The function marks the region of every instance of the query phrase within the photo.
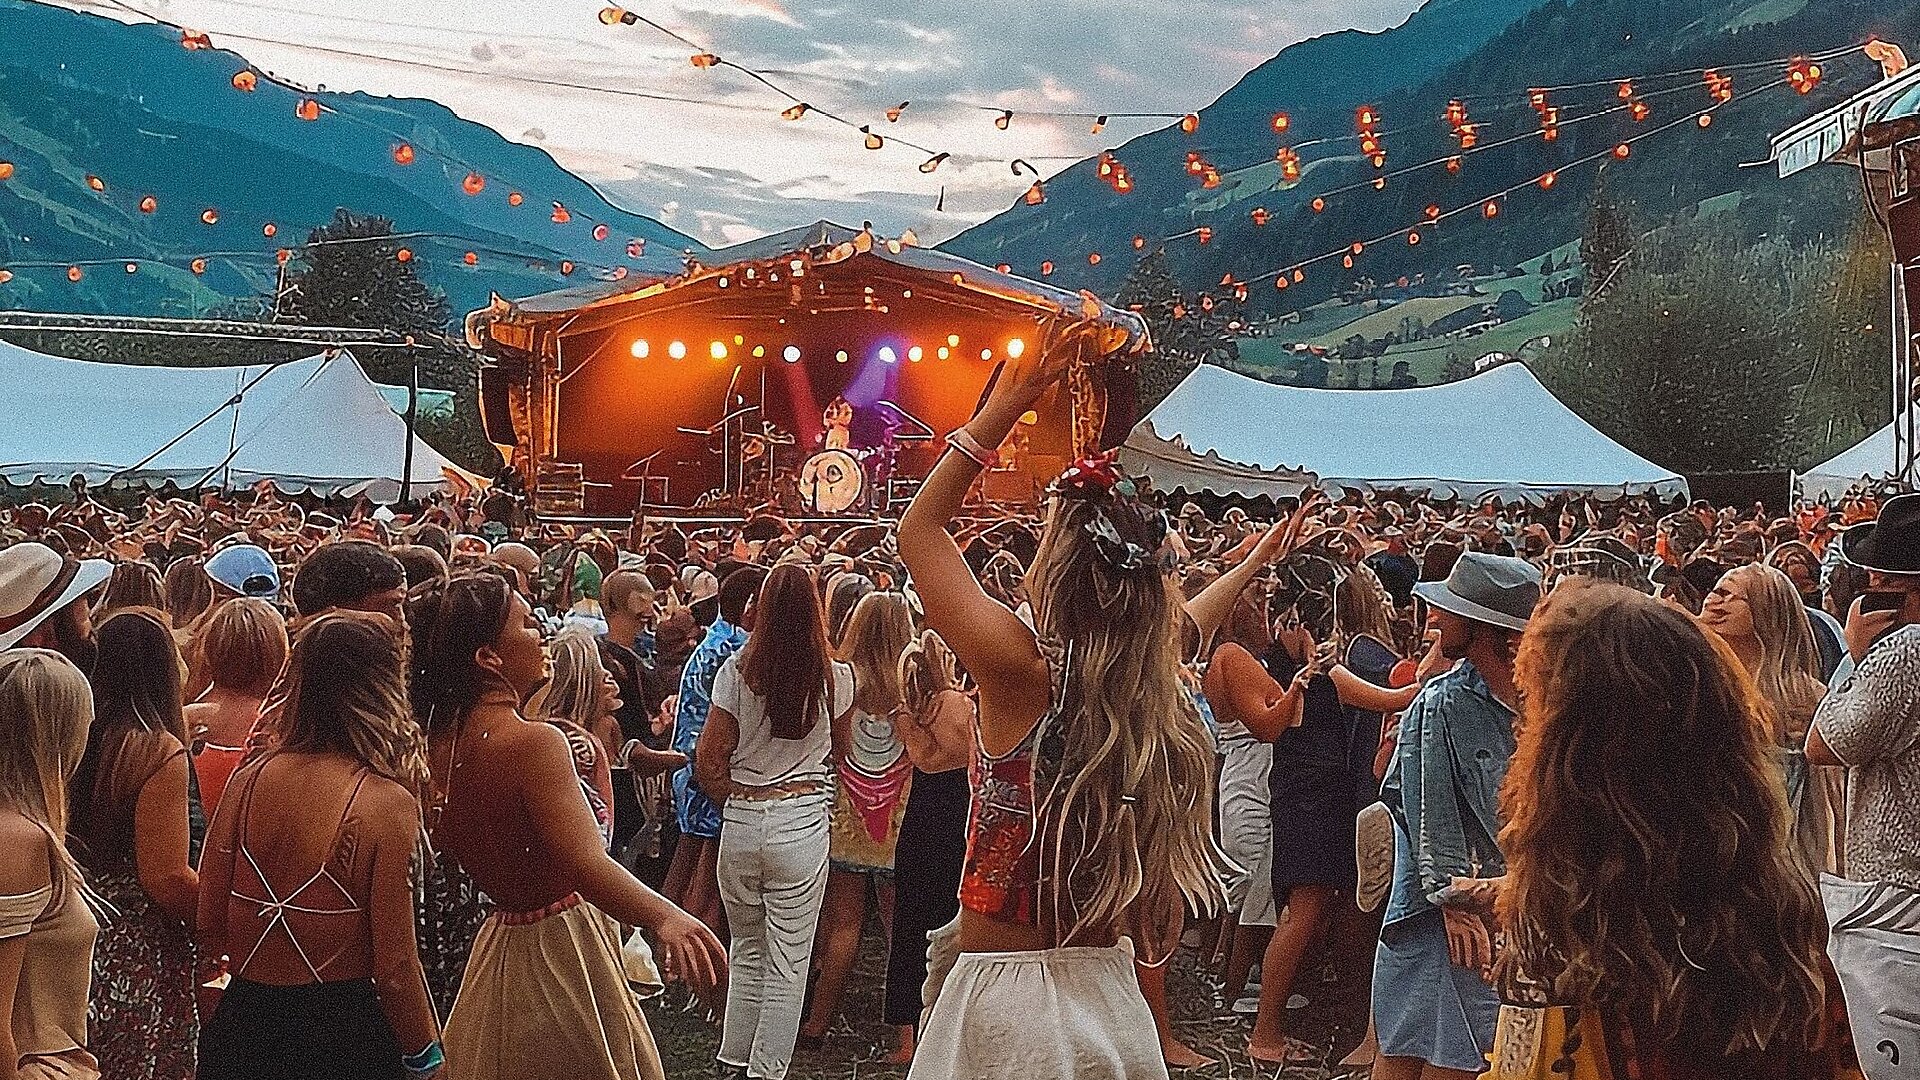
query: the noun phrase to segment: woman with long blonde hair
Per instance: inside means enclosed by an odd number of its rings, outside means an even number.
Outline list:
[[[914,767],[894,729],[893,712],[902,701],[899,671],[900,656],[914,637],[913,614],[903,594],[890,590],[869,592],[856,601],[837,653],[853,669],[855,686],[851,745],[845,758],[838,762],[830,824],[829,872],[816,942],[818,974],[808,1015],[800,1030],[801,1044],[817,1046],[824,1037],[838,1008],[858,950],[866,916],[868,893],[873,892],[883,927],[892,927],[894,855]]]
[[[1760,699],[1729,648],[1680,612],[1624,587],[1574,582],[1555,590],[1532,620],[1519,649],[1515,677],[1524,703],[1517,725],[1518,747],[1501,791],[1501,847],[1509,867],[1496,904],[1508,943],[1496,966],[1496,981],[1510,1005],[1502,1011],[1491,1076],[1496,1080],[1591,1074],[1592,1063],[1627,1064],[1627,1075],[1796,1080],[1834,1076],[1834,1063],[1823,1049],[1822,921],[1811,883],[1796,864],[1786,806]]]
[[[80,872],[66,846],[67,788],[85,750],[93,706],[87,678],[61,654],[39,648],[0,652],[0,970],[18,971],[17,978],[0,979],[0,1075],[46,1075],[86,1080],[100,1076],[96,1059],[86,1050],[91,955],[98,925],[83,895]]]
[[[986,400],[970,422],[949,435],[943,455],[900,523],[899,551],[925,604],[927,624],[941,635],[979,686],[980,713],[970,775],[973,796],[957,921],[935,937],[929,991],[933,1002],[910,1077],[1165,1077],[1157,1029],[1134,973],[1134,941],[1150,963],[1170,957],[1187,910],[1209,917],[1223,901],[1225,861],[1210,832],[1213,750],[1206,729],[1179,682],[1182,603],[1171,575],[1167,520],[1105,456],[1076,462],[1051,487],[1044,531],[1025,585],[1035,621],[1032,629],[983,591],[946,528],[1020,416],[1060,379],[1085,344],[1071,332],[997,371]],[[1254,556],[1184,605],[1206,641],[1273,544],[1263,540]]]
[[[238,770],[212,823],[202,867],[198,933],[202,956],[227,959],[230,981],[200,1035],[200,1080],[269,1076],[402,1079],[430,1072],[440,1057],[437,1022],[427,992],[415,937],[410,869],[421,831],[420,793],[427,785],[426,741],[408,706],[404,649],[398,627],[381,615],[336,610],[306,623],[292,647],[282,704],[271,716],[272,749]]]
[[[1729,647],[1753,683],[1764,705],[1769,735],[1781,763],[1795,830],[1795,844],[1809,873],[1835,870],[1840,820],[1844,820],[1845,770],[1838,767],[1811,767],[1803,752],[1807,729],[1826,689],[1819,677],[1820,663],[1810,620],[1794,584],[1779,568],[1753,563],[1726,573],[1705,599],[1699,620]]]
[[[612,845],[614,794],[610,745],[617,747],[618,725],[614,717],[622,702],[617,685],[605,667],[595,637],[584,627],[571,627],[556,635],[547,648],[552,662],[552,679],[544,689],[535,712],[566,735],[581,787],[610,850]]]
[[[975,704],[960,688],[960,677],[951,651],[935,631],[925,630],[903,650],[897,667],[902,700],[894,712],[895,729],[914,770],[898,835],[895,880],[895,908],[889,948],[883,1021],[900,1029],[901,1042],[891,1062],[904,1065],[912,1059],[915,1034],[921,1021],[922,989],[927,973],[927,935],[951,921],[958,912],[958,890],[965,853],[969,797],[967,772],[975,722]]]

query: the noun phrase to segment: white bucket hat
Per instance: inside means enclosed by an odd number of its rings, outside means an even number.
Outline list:
[[[31,633],[51,615],[107,582],[113,565],[105,560],[73,560],[42,544],[29,541],[0,550],[0,650],[9,649]]]

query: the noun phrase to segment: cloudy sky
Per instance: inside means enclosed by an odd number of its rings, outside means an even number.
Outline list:
[[[1022,117],[1022,110],[1178,113],[1207,105],[1249,69],[1296,40],[1343,28],[1380,29],[1402,22],[1417,0],[899,0],[627,0],[636,11],[724,58],[755,69],[807,102],[894,137],[953,155],[932,175],[918,171],[926,153],[897,143],[866,151],[859,133],[816,115],[785,122],[779,113],[791,103],[739,70],[694,67],[690,48],[645,25],[603,27],[596,0],[128,0],[133,6],[199,29],[267,71],[326,89],[433,98],[514,140],[540,145],[619,204],[720,246],[825,217],[851,224],[870,219],[886,234],[912,226],[928,243],[943,239],[1011,204],[1032,180],[1012,176],[1008,159],[1024,158],[1046,175],[1169,120],[1115,120],[1098,136],[1085,118]],[[103,0],[67,0],[71,6],[136,22]],[[1016,119],[1004,133],[992,123],[997,108],[1015,109]],[[896,124],[886,121],[887,108],[912,102]]]

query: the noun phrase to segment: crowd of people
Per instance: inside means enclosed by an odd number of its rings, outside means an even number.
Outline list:
[[[1167,966],[1184,949],[1220,1008],[1249,1016],[1246,1056],[1279,1070],[1318,1067],[1333,1054],[1289,1030],[1290,1004],[1337,955],[1370,956],[1371,1006],[1337,1052],[1379,1080],[1890,1077],[1913,1061],[1920,919],[1920,496],[1860,496],[1789,513],[1577,497],[1510,503],[1312,493],[1267,515],[1168,502],[1105,456],[1078,461],[1050,487],[1043,517],[969,517],[968,491],[1018,419],[1059,376],[1044,354],[1006,368],[898,523],[803,524],[764,514],[728,527],[636,520],[626,531],[532,524],[511,501],[437,499],[410,511],[303,503],[263,488],[194,498],[72,492],[0,510],[0,1012],[0,1078],[662,1077],[645,1004],[678,983],[719,1028],[717,1060],[729,1074],[777,1080],[834,1034],[865,939],[886,953],[882,1015],[913,1078],[1154,1077],[1207,1062],[1169,1023]]]

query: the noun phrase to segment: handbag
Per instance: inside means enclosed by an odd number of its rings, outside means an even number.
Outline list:
[[[1385,802],[1375,801],[1360,811],[1356,821],[1356,859],[1358,872],[1355,900],[1359,910],[1370,913],[1379,909],[1390,893],[1395,865],[1395,821]]]

